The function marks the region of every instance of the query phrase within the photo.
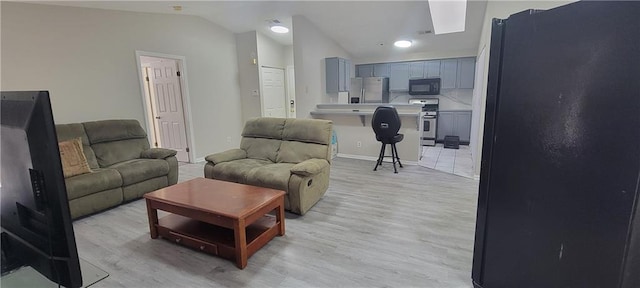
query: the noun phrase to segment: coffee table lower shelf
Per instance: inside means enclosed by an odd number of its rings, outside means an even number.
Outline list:
[[[172,242],[210,254],[231,260],[235,260],[236,250],[233,229],[229,229],[189,218],[175,214],[170,214],[158,220],[157,229],[160,236]],[[247,254],[248,258],[278,234],[278,228],[276,217],[268,214],[246,227]]]

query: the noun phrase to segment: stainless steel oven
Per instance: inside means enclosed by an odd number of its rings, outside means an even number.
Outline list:
[[[436,134],[438,113],[439,99],[435,98],[430,98],[426,99],[410,99],[409,102],[411,104],[422,104],[422,110],[420,122],[420,129],[421,133],[420,138],[420,145],[425,146],[435,146],[436,142]]]
[[[438,112],[434,112],[431,114],[429,114],[433,112],[426,112],[426,113],[423,117],[422,121],[423,121],[422,127],[421,146],[435,146],[436,142],[437,115],[434,115]]]

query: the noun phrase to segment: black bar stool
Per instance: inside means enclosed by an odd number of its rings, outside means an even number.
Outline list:
[[[392,157],[392,161],[394,169],[394,173],[397,173],[396,162],[398,163],[401,168],[403,167],[400,161],[398,154],[397,149],[395,144],[403,140],[404,136],[403,134],[397,134],[401,126],[401,121],[396,109],[392,106],[378,106],[373,115],[371,125],[376,135],[376,139],[382,143],[380,153],[376,165],[373,170],[376,171],[378,166],[382,164],[384,157]],[[391,156],[385,156],[386,144],[391,145]]]

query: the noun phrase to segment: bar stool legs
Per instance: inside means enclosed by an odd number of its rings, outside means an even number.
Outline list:
[[[391,153],[392,161],[394,169],[394,173],[397,173],[396,162],[398,163],[401,168],[403,168],[403,166],[400,161],[395,143],[393,144],[388,144],[391,145]],[[377,171],[377,167],[381,165],[383,161],[384,157],[388,157],[390,156],[385,156],[386,148],[386,144],[383,143],[381,147],[380,153],[373,171]]]

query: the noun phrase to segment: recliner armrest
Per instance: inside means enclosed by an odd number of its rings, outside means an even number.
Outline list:
[[[171,149],[159,148],[150,148],[150,149],[142,151],[140,155],[140,158],[151,159],[165,159],[169,157],[177,155],[177,151]]]
[[[311,176],[319,173],[329,166],[329,162],[325,159],[309,159],[295,165],[290,169],[291,172],[298,175],[306,177],[307,176]]]
[[[205,160],[214,164],[218,164],[223,162],[227,162],[231,161],[236,160],[247,158],[247,154],[245,150],[236,148],[237,149],[233,149],[222,152],[209,155],[205,157]]]

